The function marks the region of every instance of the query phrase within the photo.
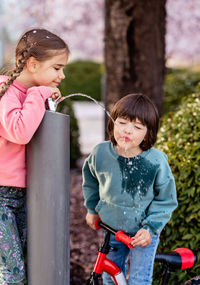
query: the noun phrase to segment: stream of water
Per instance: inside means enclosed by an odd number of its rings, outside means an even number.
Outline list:
[[[115,123],[109,112],[107,111],[103,105],[92,97],[86,94],[80,93],[72,93],[74,94],[70,94],[66,96],[59,98],[58,99],[54,101],[56,105],[55,111],[56,111],[58,104],[62,102],[64,100],[71,97],[78,96],[85,97],[91,100],[96,104],[100,106],[108,116],[113,122],[114,123]]]

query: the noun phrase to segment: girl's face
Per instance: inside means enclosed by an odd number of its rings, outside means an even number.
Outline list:
[[[114,137],[117,143],[118,150],[119,149],[126,151],[125,152],[130,150],[131,151],[137,155],[138,152],[138,155],[141,151],[140,145],[145,138],[145,137],[147,133],[147,127],[140,122],[136,117],[136,121],[130,121],[129,119],[121,118],[123,117],[119,117],[115,120],[114,129]]]
[[[41,62],[35,60],[35,68],[33,73],[32,74],[32,85],[35,86],[42,86],[57,87],[59,84],[65,77],[63,70],[66,65],[68,60],[68,56],[66,52],[63,52],[63,53],[53,56],[49,59],[45,61]]]

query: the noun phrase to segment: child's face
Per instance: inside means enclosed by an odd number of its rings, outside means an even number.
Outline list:
[[[130,149],[140,150],[140,145],[145,138],[145,137],[147,133],[147,127],[140,122],[136,117],[136,121],[131,121],[127,119],[119,117],[115,120],[114,129],[114,137],[119,147],[125,150]]]
[[[65,78],[65,76],[63,70],[67,63],[68,59],[68,55],[64,51],[63,53],[53,56],[49,59],[45,61],[42,62],[36,61],[36,66],[34,71],[32,74],[32,85],[35,86],[42,86],[57,87],[61,81],[61,80]]]

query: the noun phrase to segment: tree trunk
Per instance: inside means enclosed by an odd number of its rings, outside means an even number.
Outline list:
[[[165,35],[166,13],[165,8],[166,0],[105,0],[105,64],[106,68],[105,89],[105,102],[106,108],[110,111],[117,100],[130,93],[134,93],[138,92],[143,93],[150,97],[156,105],[159,111],[160,115],[162,114],[163,88],[165,65]]]

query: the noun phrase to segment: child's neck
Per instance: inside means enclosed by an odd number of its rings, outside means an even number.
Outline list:
[[[139,146],[135,148],[127,149],[122,148],[118,145],[116,145],[116,148],[115,146],[117,152],[119,155],[127,158],[134,157],[139,155],[143,152],[141,148]]]
[[[30,88],[30,87],[34,86],[34,85],[31,79],[30,80],[30,76],[28,76],[26,72],[22,71],[20,75],[16,78],[16,80],[22,83],[26,88]]]

